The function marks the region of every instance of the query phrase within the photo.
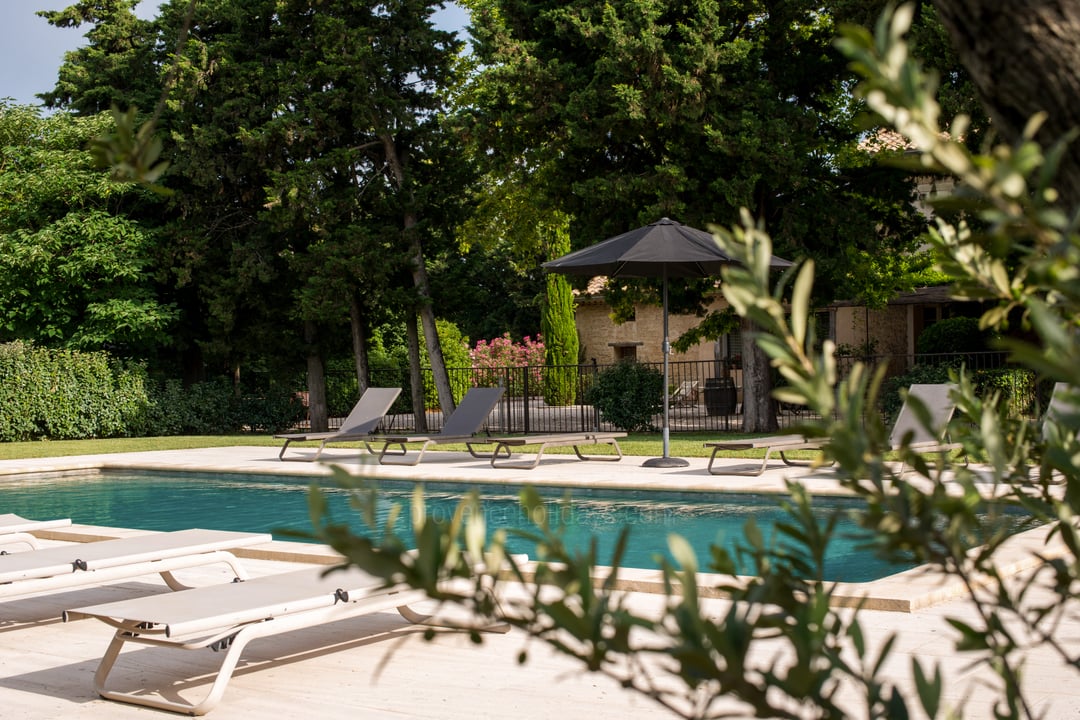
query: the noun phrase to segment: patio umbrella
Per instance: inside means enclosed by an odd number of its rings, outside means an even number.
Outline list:
[[[658,277],[662,279],[663,326],[663,378],[665,394],[669,379],[668,278],[698,278],[718,275],[722,267],[737,262],[721,251],[716,241],[710,233],[686,226],[667,218],[663,218],[657,222],[632,230],[543,264],[545,270],[562,274],[619,278],[647,278]],[[662,429],[663,457],[649,459],[643,465],[653,467],[682,467],[688,465],[685,459],[670,457],[669,432],[669,404],[665,397]],[[789,267],[792,263],[774,256],[771,265],[775,268]]]

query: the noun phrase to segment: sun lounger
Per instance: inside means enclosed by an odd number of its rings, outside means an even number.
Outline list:
[[[920,453],[943,452],[959,448],[961,444],[947,442],[944,438],[948,424],[955,409],[955,402],[948,396],[955,385],[947,384],[912,384],[910,388],[889,436],[890,449],[899,449],[906,438],[909,448]],[[828,442],[828,438],[815,438],[809,439],[797,434],[789,434],[739,440],[708,442],[705,446],[713,449],[707,468],[710,474],[721,475],[758,476],[766,469],[772,452],[777,450],[786,466],[808,464],[787,458],[785,453],[797,450],[811,450],[820,449]],[[714,468],[716,457],[722,451],[740,451],[765,448],[765,455],[760,467],[750,470],[733,470],[726,468]],[[906,398],[917,398],[930,414],[930,429],[923,426]],[[901,475],[906,468],[901,464]]]
[[[69,518],[38,521],[27,519],[15,514],[8,513],[0,515],[0,545],[15,545],[22,544],[26,545],[31,549],[37,549],[41,546],[32,532],[68,526],[72,525]],[[0,554],[6,554],[7,550],[0,550]]]
[[[327,432],[278,434],[273,437],[286,440],[279,454],[279,460],[287,460],[284,456],[289,444],[294,441],[321,441],[318,449],[311,461],[318,460],[327,443],[359,441],[369,438],[376,430],[400,393],[401,388],[380,388],[368,387],[338,430]]]
[[[174,570],[220,563],[228,564],[237,578],[244,579],[247,575],[229,550],[272,540],[270,534],[193,529],[173,532],[152,533],[104,541],[58,546],[0,556],[0,598],[12,597],[41,591],[56,590],[103,583],[155,573],[159,574],[172,590],[187,589],[171,574]]]
[[[827,440],[808,440],[801,435],[794,434],[790,435],[779,435],[741,440],[708,442],[703,445],[712,450],[707,468],[709,473],[715,475],[759,476],[766,470],[773,450],[778,451],[783,462],[788,466],[805,464],[800,461],[790,460],[785,453],[790,451],[821,448]],[[725,468],[714,468],[715,461],[720,451],[740,451],[762,449],[763,447],[765,452],[761,465],[755,469],[747,470],[736,470]]]
[[[1050,438],[1052,424],[1061,427],[1067,427],[1072,436],[1080,436],[1080,428],[1068,426],[1073,417],[1080,413],[1080,409],[1072,400],[1067,398],[1071,393],[1067,383],[1059,382],[1054,385],[1049,403],[1043,417],[1041,432],[1041,436],[1044,441]]]
[[[562,433],[513,437],[491,438],[490,442],[497,444],[495,450],[491,455],[491,467],[533,469],[538,465],[545,450],[551,447],[572,447],[579,460],[618,461],[623,457],[617,439],[628,435],[624,432],[589,432],[585,433]],[[531,459],[511,459],[511,448],[519,448],[533,445],[539,446]],[[613,448],[614,454],[596,455],[584,455],[580,448],[589,445],[608,445]]]
[[[909,449],[922,454],[946,452],[962,448],[962,444],[947,441],[948,425],[955,410],[955,402],[950,398],[950,393],[957,389],[956,385],[947,383],[941,384],[914,384],[909,387],[908,394],[897,417],[889,437],[890,449],[897,450],[907,441]],[[927,410],[930,422],[929,427],[924,425],[908,402],[911,397],[917,398]],[[906,468],[901,464],[900,473],[904,472]]]
[[[488,416],[500,400],[504,392],[504,388],[471,388],[454,411],[449,416],[440,432],[427,435],[376,436],[366,442],[369,451],[378,455],[380,464],[415,465],[421,461],[428,447],[439,444],[464,442],[468,450],[473,457],[486,459],[492,457],[491,453],[476,451],[475,444],[491,444],[489,439],[476,439],[475,435],[481,430]],[[421,443],[418,454],[412,458],[406,457],[409,443]],[[375,449],[370,443],[382,443],[381,448]],[[400,450],[390,450],[397,445]]]
[[[109,699],[194,715],[205,714],[218,704],[247,644],[256,639],[394,608],[411,623],[429,622],[431,618],[414,612],[408,605],[427,598],[423,591],[402,587],[386,587],[384,581],[355,568],[327,573],[325,565],[302,570],[259,577],[245,582],[205,587],[178,593],[151,596],[69,610],[63,615],[65,621],[94,617],[117,629],[94,677],[96,692]],[[202,700],[187,702],[176,688],[166,688],[169,697],[148,694],[153,688],[125,692],[108,688],[109,674],[126,643],[191,650],[211,649],[222,653],[222,660],[211,687]],[[505,632],[507,626],[494,626],[483,630]]]
[[[683,381],[671,394],[669,398],[669,402],[672,407],[679,407],[692,406],[696,404],[698,400],[699,390],[698,391],[699,381]]]

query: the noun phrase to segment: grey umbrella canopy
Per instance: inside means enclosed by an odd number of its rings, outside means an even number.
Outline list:
[[[647,278],[656,277],[663,279],[663,378],[665,393],[669,383],[668,278],[697,278],[719,275],[721,267],[737,262],[721,251],[718,244],[710,233],[683,225],[666,217],[657,222],[635,229],[545,263],[541,266],[547,271],[570,275]],[[669,457],[669,405],[665,398],[663,416],[663,457],[647,460],[645,465],[655,467],[682,467],[688,464],[685,459]],[[774,256],[770,265],[775,268],[789,267],[793,263]]]

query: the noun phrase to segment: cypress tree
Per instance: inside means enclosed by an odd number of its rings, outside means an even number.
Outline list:
[[[545,345],[545,361],[548,366],[544,381],[544,399],[548,405],[569,405],[575,402],[579,343],[574,315],[573,298],[569,282],[563,275],[552,273],[546,277],[546,295],[541,317],[541,330]],[[559,222],[547,233],[548,260],[560,257],[570,251],[569,216],[557,213]]]

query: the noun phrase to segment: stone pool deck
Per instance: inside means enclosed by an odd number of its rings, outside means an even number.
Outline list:
[[[623,691],[613,679],[583,673],[578,666],[517,633],[489,636],[480,648],[458,633],[440,633],[430,642],[395,613],[389,611],[253,642],[213,718],[317,717],[322,718],[515,718],[666,718],[675,716],[648,700]],[[0,629],[0,716],[32,718],[76,717],[85,718],[168,717],[160,711],[104,701],[93,692],[92,675],[112,633],[104,624],[89,620],[65,624],[58,620],[64,609],[165,590],[157,575],[132,581],[4,601]],[[696,491],[782,492],[784,478],[800,478],[818,494],[840,491],[828,469],[789,468],[778,463],[760,477],[714,476],[705,471],[706,458],[691,458],[686,469],[641,468],[643,458],[627,457],[616,463],[579,462],[570,455],[550,455],[534,471],[500,470],[462,453],[429,452],[420,466],[382,466],[363,461],[357,451],[334,447],[323,453],[325,462],[378,477],[519,485],[523,483]],[[993,680],[953,649],[954,632],[945,618],[956,618],[979,625],[959,588],[946,586],[925,572],[913,571],[880,581],[844,588],[849,597],[866,599],[875,609],[861,611],[860,621],[875,646],[891,633],[899,635],[887,673],[892,678],[908,678],[911,659],[942,663],[949,703],[967,697],[967,718],[993,716],[985,683]],[[27,473],[89,471],[101,468],[292,474],[327,474],[326,464],[277,461],[277,447],[233,447],[0,462],[0,483],[24,481]],[[1048,652],[1039,649],[1029,656],[1025,681],[1044,718],[1080,717],[1080,692],[1075,673]],[[141,678],[169,668],[183,679],[168,692],[196,696],[216,657],[146,648],[130,651],[130,659]],[[252,575],[279,572],[309,562],[326,562],[331,554],[322,548],[275,541],[241,553]],[[643,611],[659,607],[655,574],[638,570],[625,576],[630,602]],[[1010,550],[1019,582],[1030,582],[1034,573],[1031,554],[1048,550],[1040,533],[1027,533]],[[75,526],[48,534],[46,542],[60,543],[126,534],[131,530]],[[1055,634],[1075,653],[1080,651],[1079,605]],[[212,568],[186,571],[193,584],[220,581],[222,571]],[[719,614],[728,608],[723,597],[705,600]],[[529,650],[529,662],[519,666],[515,660],[522,649]],[[315,451],[301,447],[299,457]],[[746,460],[726,460],[732,467]]]

